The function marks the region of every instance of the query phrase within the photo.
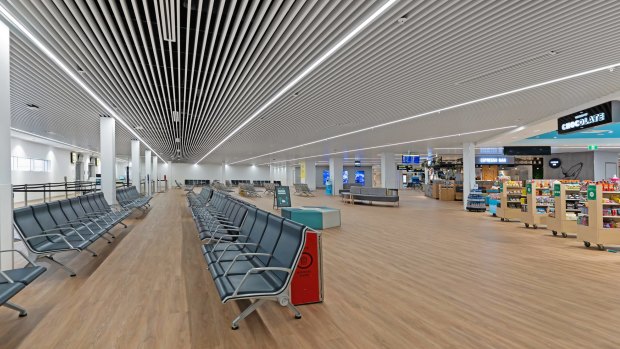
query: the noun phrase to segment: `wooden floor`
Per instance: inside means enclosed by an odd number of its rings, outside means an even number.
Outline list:
[[[156,197],[148,214],[134,217],[128,229],[116,230],[119,236],[113,244],[97,243],[94,247],[101,255],[94,258],[86,253],[65,256],[62,260],[78,271],[76,279],[52,266],[48,272],[13,300],[29,309],[29,317],[19,319],[15,312],[0,307],[0,348],[473,348],[620,348],[620,254],[585,249],[579,241],[553,237],[547,230],[527,230],[517,223],[503,223],[484,214],[463,212],[461,204],[435,201],[410,192],[402,192],[400,207],[352,206],[328,197],[305,198],[293,197],[294,205],[328,205],[342,209],[342,228],[323,231],[325,303],[302,306],[303,319],[295,320],[289,310],[269,303],[240,324],[239,331],[230,331],[230,322],[248,302],[221,304],[200,253],[199,242],[181,190],[174,190]],[[270,198],[249,199],[261,208],[270,208]]]

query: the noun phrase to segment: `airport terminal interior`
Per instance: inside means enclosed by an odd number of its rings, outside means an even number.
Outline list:
[[[323,0],[0,0],[0,348],[473,348],[620,348],[620,20],[620,1]]]

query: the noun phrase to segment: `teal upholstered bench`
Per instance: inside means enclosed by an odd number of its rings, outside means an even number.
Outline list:
[[[328,207],[316,206],[304,206],[297,208],[282,208],[282,216],[289,219],[312,228],[315,229],[325,229],[340,226],[341,224],[340,210]]]

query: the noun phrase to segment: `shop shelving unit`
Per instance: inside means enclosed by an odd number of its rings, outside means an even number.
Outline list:
[[[473,189],[468,196],[467,201],[466,210],[472,212],[482,212],[486,211],[486,207],[485,200],[484,196],[482,194],[482,190],[478,189]]]
[[[547,218],[547,228],[552,231],[553,235],[561,234],[565,239],[569,235],[577,235],[577,216],[581,211],[581,207],[584,205],[585,197],[581,195],[580,183],[554,183],[553,191],[554,201],[554,208]]]
[[[587,202],[586,206],[579,215],[577,229],[577,235],[578,239],[582,240],[585,246],[588,247],[595,243],[600,250],[605,250],[605,245],[620,245],[620,202],[620,191],[604,191],[602,184],[589,184],[586,194],[587,196]]]
[[[504,183],[501,187],[500,198],[500,206],[496,210],[496,216],[500,217],[501,221],[506,221],[513,220],[521,218],[521,197],[523,194],[523,187],[520,185],[508,184]]]
[[[535,229],[542,225],[546,225],[546,218],[553,203],[553,198],[551,195],[550,180],[530,180],[526,185],[526,193],[522,197],[524,200],[521,205],[521,221],[525,226],[527,228],[531,227]]]

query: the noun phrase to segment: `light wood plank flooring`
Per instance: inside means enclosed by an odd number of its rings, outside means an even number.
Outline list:
[[[620,254],[588,250],[577,240],[552,237],[549,231],[524,229],[519,223],[503,223],[484,214],[462,212],[462,203],[434,201],[408,191],[402,192],[400,208],[343,204],[337,199],[319,195],[315,198],[292,197],[294,205],[326,205],[342,209],[343,228],[325,230],[323,239],[324,253],[325,303],[302,306],[303,319],[295,320],[289,310],[269,303],[240,324],[239,331],[230,331],[230,322],[248,302],[221,304],[201,256],[198,238],[181,190],[173,190],[155,197],[149,214],[133,216],[128,229],[116,231],[119,235],[114,244],[97,243],[94,247],[101,255],[95,258],[86,253],[62,257],[79,275],[75,278],[52,266],[48,272],[13,300],[29,309],[29,316],[22,319],[8,309],[0,308],[0,348],[608,348],[620,348]],[[260,208],[270,209],[271,198],[249,199]]]

